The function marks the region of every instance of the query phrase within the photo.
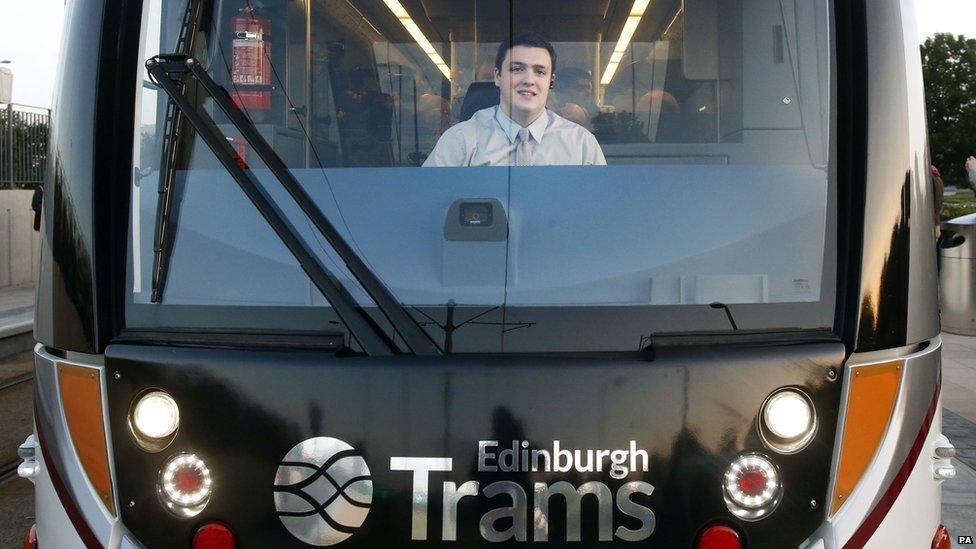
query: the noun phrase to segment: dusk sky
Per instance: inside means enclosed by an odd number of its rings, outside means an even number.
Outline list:
[[[0,0],[0,60],[11,60],[12,64],[6,64],[14,73],[14,83],[13,102],[46,107],[50,107],[60,45],[60,38],[64,12],[63,0]],[[976,0],[917,0],[919,35],[920,40],[937,32],[948,32],[976,37]]]

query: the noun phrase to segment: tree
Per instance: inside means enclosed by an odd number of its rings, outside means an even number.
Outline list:
[[[945,33],[939,33],[926,40],[921,49],[926,95],[926,103],[932,163],[940,169],[946,184],[964,188],[969,185],[964,165],[967,156],[976,155],[976,40]]]

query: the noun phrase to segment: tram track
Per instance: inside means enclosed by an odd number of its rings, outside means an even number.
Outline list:
[[[22,461],[18,458],[14,460],[7,463],[3,463],[0,467],[0,484],[10,479],[15,477],[18,468],[21,462]]]
[[[33,380],[33,374],[27,373],[28,374],[23,374],[14,378],[0,382],[0,395],[2,395],[2,391]]]
[[[0,381],[0,407],[13,421],[3,427],[3,432],[0,437],[0,484],[16,476],[16,472],[21,460],[17,454],[18,447],[23,441],[24,433],[30,431],[29,418],[30,414],[32,393],[29,387],[34,378],[33,373],[25,373]]]

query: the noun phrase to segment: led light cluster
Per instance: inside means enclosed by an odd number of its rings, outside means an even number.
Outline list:
[[[175,455],[166,460],[158,474],[156,486],[160,500],[166,508],[181,518],[193,517],[200,513],[208,503],[212,492],[212,475],[206,463],[197,455],[183,452]],[[175,440],[180,424],[180,410],[172,396],[161,390],[147,390],[133,401],[128,417],[128,426],[133,439],[142,449],[151,452],[161,452]]]
[[[210,471],[203,460],[193,454],[179,454],[168,461],[161,472],[160,479],[160,491],[166,502],[175,506],[184,514],[191,515],[200,511],[210,497],[212,480]]]
[[[770,460],[758,454],[745,454],[734,460],[725,473],[724,482],[724,492],[727,505],[732,512],[741,518],[748,520],[755,520],[763,517],[775,508],[782,496],[782,485],[776,468]]]

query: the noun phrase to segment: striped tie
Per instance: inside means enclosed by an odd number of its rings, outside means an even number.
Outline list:
[[[518,142],[516,152],[516,166],[532,166],[532,151],[531,136],[529,130],[526,128],[520,128],[518,135]]]

